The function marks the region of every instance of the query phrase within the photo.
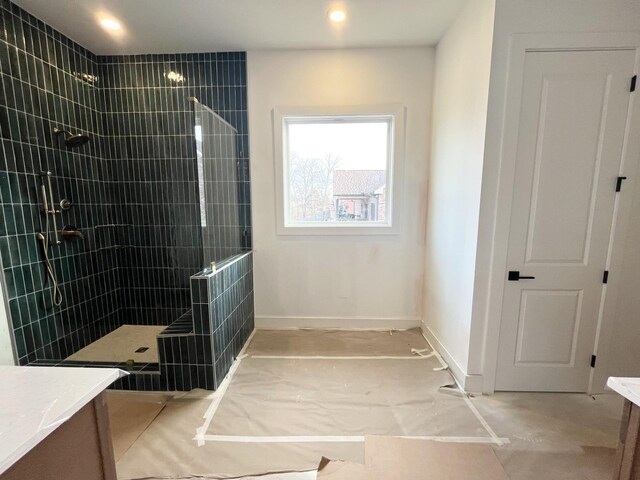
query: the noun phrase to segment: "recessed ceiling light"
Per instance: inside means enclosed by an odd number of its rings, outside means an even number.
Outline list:
[[[328,13],[328,16],[331,22],[336,23],[341,23],[345,21],[347,15],[345,9],[341,7],[335,7],[331,9],[330,9]]]
[[[104,18],[100,20],[100,24],[101,24],[103,28],[113,31],[117,31],[121,29],[121,26],[119,22],[111,18]]]

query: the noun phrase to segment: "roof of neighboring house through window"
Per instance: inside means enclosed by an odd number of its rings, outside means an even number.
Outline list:
[[[335,170],[333,178],[333,196],[350,196],[379,194],[381,190],[385,185],[386,181],[386,170]]]

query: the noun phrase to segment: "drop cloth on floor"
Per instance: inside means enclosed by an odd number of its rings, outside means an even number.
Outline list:
[[[411,348],[425,349],[427,345],[419,332],[310,332],[280,332],[279,347],[273,347],[273,333],[258,331],[241,362],[209,423],[204,418],[218,392],[204,397],[196,392],[168,403],[165,409],[117,464],[119,479],[170,476],[205,475],[223,477],[247,476],[272,472],[305,471],[316,469],[321,456],[357,462],[364,461],[364,434],[416,436],[469,437],[490,441],[489,435],[461,397],[442,393],[439,388],[454,381],[447,371],[433,371],[441,366],[436,357],[411,360]],[[336,358],[254,358],[252,355],[340,357]],[[197,429],[205,425],[204,445],[199,446],[194,439]],[[372,359],[377,356],[406,358]]]
[[[343,462],[322,462],[316,478],[324,480],[404,480],[409,479],[440,480],[509,480],[491,448],[485,445],[455,444],[421,440],[414,440],[377,436],[367,436],[365,440],[365,461],[363,465]]]
[[[118,392],[108,391],[107,396],[108,408],[113,441],[114,455],[116,462],[120,459],[158,415],[164,407],[169,397],[165,394],[140,394],[133,392]]]
[[[257,332],[247,350],[247,355],[306,356],[406,356],[411,355],[411,348],[424,349],[429,347],[418,328],[404,331],[352,331],[330,330],[261,330]]]
[[[443,436],[488,437],[487,433],[461,397],[440,393],[439,387],[453,383],[452,376],[446,371],[432,371],[441,364],[434,357],[421,359],[384,360],[282,359],[244,358],[206,432],[210,436],[351,436],[367,434],[409,436]]]
[[[476,429],[476,420],[466,421],[467,415],[457,408],[447,408],[446,394],[429,391],[427,406],[415,408],[391,401],[393,396],[382,397],[383,386],[387,383],[400,382],[393,389],[404,388],[400,379],[410,379],[419,370],[432,379],[434,360],[404,360],[412,363],[398,376],[394,362],[385,368],[373,362],[363,374],[376,386],[376,395],[383,400],[372,402],[371,412],[357,413],[358,420],[343,420],[348,404],[328,413],[331,423],[319,407],[301,416],[306,403],[317,402],[331,391],[340,392],[337,384],[326,380],[352,377],[338,367],[335,372],[325,367],[336,363],[321,364],[311,360],[275,359],[286,363],[278,364],[246,358],[241,363],[237,373],[238,382],[233,382],[209,425],[208,432],[243,431],[253,436],[258,432],[271,433],[295,432],[308,434],[313,421],[314,432],[352,431],[355,423],[370,423],[365,417],[387,402],[389,415],[372,423],[378,428],[424,425],[434,431],[468,433]],[[510,443],[493,448],[511,480],[610,480],[622,406],[619,397],[563,394],[498,393],[470,399],[498,435],[510,439]],[[135,478],[195,478],[195,474],[204,474],[206,478],[221,478],[220,473],[234,476],[305,469],[311,464],[315,470],[321,457],[364,463],[364,444],[353,442],[329,443],[256,443],[206,442],[200,448],[194,438],[216,394],[194,391],[176,400],[172,400],[117,464],[120,480]],[[254,355],[287,356],[334,356],[409,355],[411,348],[427,348],[419,331],[397,332],[331,332],[303,331],[257,332],[247,353]],[[309,479],[310,473],[273,475],[270,479],[287,480]],[[422,410],[451,411],[451,415],[435,414],[432,422],[426,422]],[[281,402],[300,408],[290,422]],[[298,390],[305,403],[295,406],[291,395]],[[428,385],[437,385],[439,380],[430,383],[420,377],[416,383],[426,390]],[[358,381],[345,387],[354,391],[367,382]],[[255,402],[244,401],[253,391],[256,396]],[[415,411],[415,417],[404,415],[411,411]],[[452,426],[460,422],[459,430]]]
[[[201,391],[194,391],[178,399],[170,401],[156,419],[117,463],[118,480],[150,478],[185,478],[200,476],[219,478],[256,475],[266,473],[315,470],[322,455],[328,455],[334,458],[344,458],[351,461],[363,461],[364,445],[360,443],[346,443],[295,444],[207,442],[200,447],[194,439],[196,429],[203,424],[203,416],[211,403],[211,398],[203,395]]]

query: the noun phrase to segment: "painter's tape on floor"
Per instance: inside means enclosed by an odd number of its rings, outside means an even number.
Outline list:
[[[203,417],[203,424],[196,429],[196,434],[195,439],[200,447],[204,445],[204,436],[208,428],[212,419],[216,412],[233,378],[243,359],[247,356],[245,352],[246,352],[252,343],[257,331],[254,330],[241,350],[226,376],[212,395],[212,401]]]
[[[346,443],[362,443],[366,440],[364,435],[348,436],[250,436],[227,435],[205,435],[204,440],[208,442],[239,443]],[[466,437],[444,436],[393,436],[391,437],[410,440],[424,440],[435,441],[441,443],[464,443],[487,444],[497,444],[496,440],[492,437]],[[498,441],[505,443],[510,441],[506,438],[498,438]]]
[[[316,469],[312,471],[300,472],[275,472],[258,475],[235,477],[222,476],[215,475],[179,476],[147,477],[131,480],[317,480],[317,474]]]

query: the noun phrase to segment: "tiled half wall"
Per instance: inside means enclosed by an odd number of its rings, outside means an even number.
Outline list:
[[[235,256],[219,265],[216,271],[206,270],[191,277],[192,312],[186,314],[171,325],[158,337],[159,372],[135,371],[115,383],[112,388],[130,390],[151,390],[188,391],[194,388],[213,390],[224,380],[238,354],[254,329],[252,252]]]

